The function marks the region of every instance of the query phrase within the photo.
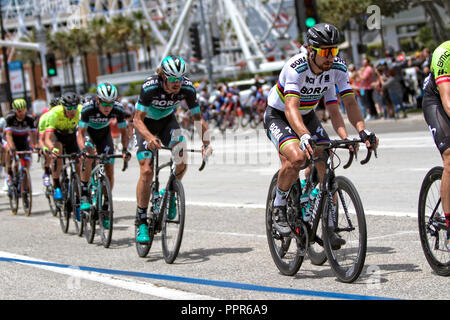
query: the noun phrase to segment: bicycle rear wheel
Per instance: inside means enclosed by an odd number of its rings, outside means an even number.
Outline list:
[[[242,128],[244,128],[248,125],[249,125],[252,115],[251,114],[248,110],[245,110],[240,118],[240,124]]]
[[[321,239],[322,245],[319,245],[316,240],[316,243],[312,244],[310,243],[309,247],[308,248],[308,256],[312,264],[315,265],[320,266],[324,264],[327,260],[326,252],[324,251],[323,246],[323,242]],[[318,238],[318,235],[322,235],[323,233],[321,230],[321,226],[319,223],[318,229],[316,232],[316,239]]]
[[[418,219],[419,233],[422,247],[426,258],[430,266],[438,275],[445,276],[450,276],[450,253],[446,248],[445,242],[447,236],[445,216],[441,206],[440,189],[443,167],[433,167],[426,175],[424,179],[420,190],[418,208]]]
[[[70,202],[68,198],[69,186],[69,178],[66,173],[64,168],[60,174],[61,192],[62,190],[63,199],[58,201],[61,201],[61,210],[58,211],[61,229],[62,229],[63,233],[67,233],[69,228],[70,216],[70,211],[71,213],[70,206]]]
[[[266,205],[266,234],[269,247],[272,258],[279,271],[284,275],[292,276],[296,274],[301,267],[304,257],[298,250],[297,243],[291,236],[282,236],[275,228],[273,224],[273,203],[275,199],[278,175],[278,171],[273,177],[269,189]],[[292,198],[299,195],[294,195],[292,191],[288,198]]]
[[[81,212],[81,216],[82,214],[83,231],[86,239],[89,244],[92,244],[95,236],[96,228],[96,223],[98,218],[97,209],[98,208],[96,204],[99,198],[98,193],[98,189],[90,200],[90,210]],[[89,194],[92,194],[91,190],[94,186],[91,184],[89,184]]]
[[[363,206],[357,191],[351,181],[345,177],[339,176],[335,180],[331,198],[325,194],[323,199],[322,230],[324,237],[323,241],[326,254],[330,264],[335,274],[340,281],[348,283],[354,282],[359,276],[364,266],[367,247],[367,235],[366,224]],[[330,237],[332,230],[345,240],[345,245],[338,249],[333,249],[330,241]]]
[[[31,177],[28,169],[27,168],[23,168],[23,174],[21,186],[22,205],[25,215],[25,216],[29,216],[31,214],[32,204],[32,192]]]
[[[15,185],[11,185],[8,189],[9,205],[10,205],[11,213],[14,215],[16,215],[18,210],[18,204],[19,202],[18,197],[18,193],[17,189]]]
[[[185,197],[183,185],[178,179],[174,179],[170,190],[166,190],[167,194],[164,198],[163,204],[161,208],[162,212],[162,245],[164,260],[169,264],[173,263],[177,256],[181,245],[183,235],[185,219]],[[171,205],[175,205],[176,211],[173,211],[171,216]],[[175,200],[171,200],[173,196]]]
[[[79,179],[78,174],[74,173],[71,179],[70,193],[70,197],[69,201],[72,202],[70,206],[72,210],[72,220],[74,224],[77,234],[81,237],[83,234],[83,225],[81,221],[81,214],[80,210],[81,198],[81,184]]]
[[[54,190],[52,185],[51,185],[45,188],[45,195],[48,201],[50,210],[53,216],[57,216],[58,214],[57,210],[57,206],[53,197],[53,194]]]
[[[136,249],[139,257],[145,258],[148,254],[152,246],[155,234],[155,228],[157,221],[156,217],[153,213],[153,210],[149,217],[147,222],[149,238],[149,242],[145,243],[135,242],[136,246]],[[153,196],[157,190],[155,190],[155,184],[156,183],[152,182],[150,189]],[[137,221],[136,220],[135,227],[135,240],[139,230],[139,226]],[[155,204],[151,201],[151,207],[154,208]]]
[[[107,248],[109,247],[111,242],[113,230],[113,205],[112,194],[110,184],[108,179],[105,175],[101,180],[100,185],[102,191],[101,192],[100,203],[99,201],[98,207],[100,210],[98,217],[99,217],[99,227],[101,239],[104,247]]]
[[[148,219],[148,224],[147,222],[148,228],[149,238],[149,242],[145,243],[141,243],[136,241],[136,249],[139,256],[139,257],[144,258],[147,256],[152,246],[155,234],[155,230],[156,220],[152,213],[152,217]],[[137,237],[138,231],[138,226],[139,225],[135,224],[135,234]]]

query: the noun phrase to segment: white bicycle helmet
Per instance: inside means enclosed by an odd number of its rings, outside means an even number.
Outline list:
[[[182,58],[178,56],[168,56],[162,61],[161,66],[161,68],[165,75],[169,77],[181,77],[185,75],[187,70],[186,64]]]
[[[109,83],[105,82],[106,83],[101,83],[97,88],[97,96],[100,100],[105,101],[114,101],[117,99],[118,93],[117,88],[113,85]]]

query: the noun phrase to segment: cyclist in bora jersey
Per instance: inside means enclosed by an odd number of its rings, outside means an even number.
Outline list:
[[[340,31],[331,24],[321,23],[310,28],[307,33],[307,51],[303,50],[298,54],[290,58],[281,71],[278,81],[270,91],[268,96],[267,107],[264,116],[264,125],[268,136],[277,149],[281,162],[274,206],[274,226],[282,234],[289,234],[290,230],[286,216],[286,199],[293,184],[298,178],[300,167],[314,154],[310,144],[310,139],[321,142],[330,140],[314,111],[320,100],[323,96],[330,115],[334,129],[341,139],[348,139],[348,134],[339,107],[337,99],[335,85],[339,88],[339,93],[346,107],[348,118],[368,147],[373,143],[379,143],[374,134],[366,130],[364,121],[350,85],[347,69],[344,61],[337,57],[338,50],[337,46],[340,42]],[[346,243],[334,230],[334,226],[330,226],[332,247],[336,250]],[[325,163],[317,163],[320,179],[324,176]],[[323,149],[317,148],[314,157],[328,158],[327,154],[323,153]]]
[[[150,241],[146,224],[148,203],[150,198],[150,187],[153,177],[152,151],[161,148],[160,140],[166,147],[173,147],[178,144],[186,142],[181,133],[180,126],[176,119],[174,111],[182,100],[186,101],[203,143],[202,150],[204,156],[212,152],[208,132],[208,126],[201,116],[200,107],[196,98],[196,91],[191,81],[185,77],[187,67],[183,59],[177,56],[167,56],[161,63],[156,74],[146,79],[142,85],[139,99],[136,105],[136,110],[134,119],[135,135],[137,150],[137,156],[140,168],[140,175],[136,189],[137,203],[136,221],[138,228],[136,238],[137,242],[144,243]],[[187,164],[183,161],[176,164],[176,177],[181,180],[187,169]],[[169,216],[176,215],[175,198],[172,198],[169,205]]]
[[[436,48],[432,55],[431,68],[431,72],[424,82],[423,110],[425,119],[433,136],[436,145],[442,157],[444,168],[442,176],[440,193],[442,201],[442,205],[445,215],[447,228],[450,228],[450,117],[450,41],[446,41]],[[450,250],[450,229],[448,229],[446,245],[448,250]]]
[[[78,127],[78,131],[77,140],[79,148],[85,153],[89,155],[94,153],[94,147],[95,145],[97,154],[114,154],[114,146],[111,134],[111,119],[116,118],[121,135],[123,148],[123,158],[132,156],[127,150],[129,139],[126,119],[127,115],[121,103],[117,102],[118,92],[117,88],[113,85],[109,83],[101,83],[97,88],[97,95],[95,99],[89,100],[84,103]],[[82,193],[80,210],[90,210],[88,187],[89,178],[91,173],[93,159],[86,158],[86,163],[85,170],[81,172],[81,183]],[[105,165],[105,172],[110,184],[112,191],[114,184],[114,159],[112,158]]]

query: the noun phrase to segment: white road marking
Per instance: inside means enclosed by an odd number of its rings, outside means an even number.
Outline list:
[[[186,205],[191,206],[209,207],[224,208],[233,208],[256,209],[265,209],[265,204],[249,204],[235,203],[213,202],[189,201],[187,201]],[[393,211],[371,210],[366,209],[365,212],[366,215],[373,215],[380,216],[387,215],[385,216],[406,217],[416,217],[418,212],[409,212]],[[121,202],[136,202],[136,197],[114,197],[114,201]]]
[[[81,285],[80,279],[88,280],[101,283],[107,285],[158,297],[166,299],[181,300],[200,300],[211,299],[216,300],[216,298],[171,288],[164,287],[160,285],[154,285],[150,283],[127,278],[119,277],[115,275],[104,274],[96,272],[80,270],[77,266],[69,267],[61,267],[17,262],[13,262],[20,264],[53,272],[69,276],[67,282],[68,288],[75,288]],[[29,257],[6,252],[0,251],[0,256],[9,259],[16,259],[39,262],[49,262]]]

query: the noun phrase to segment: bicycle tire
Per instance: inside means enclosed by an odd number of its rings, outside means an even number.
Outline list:
[[[278,269],[283,275],[292,276],[296,274],[300,268],[304,259],[304,256],[298,253],[296,241],[292,241],[292,237],[284,237],[274,228],[272,219],[273,203],[276,194],[276,190],[278,175],[278,171],[273,177],[270,184],[266,204],[266,233],[269,249],[273,260]]]
[[[157,222],[153,212],[152,212],[147,222],[149,237],[149,242],[145,243],[139,243],[136,239],[138,232],[138,225],[136,220],[135,227],[135,244],[137,252],[139,257],[144,258],[147,256],[152,246],[155,234],[155,227]],[[156,194],[154,193],[158,190],[155,190],[155,184],[156,183],[152,182],[150,188],[151,195]],[[155,203],[151,203],[151,207],[153,208]]]
[[[23,173],[21,186],[21,190],[22,206],[25,216],[30,216],[32,207],[32,192],[31,177],[28,169],[27,168],[23,168]],[[27,181],[29,186],[28,187],[28,191],[25,187],[25,181]]]
[[[252,118],[250,122],[250,126],[252,129],[256,129],[258,126],[262,121],[260,116],[255,113]]]
[[[155,230],[154,226],[156,225],[156,219],[154,219],[153,214],[148,220],[148,224],[147,222],[148,228],[149,238],[149,242],[145,243],[140,243],[136,241],[135,240],[136,245],[136,249],[139,257],[144,258],[147,256],[152,246],[155,234]],[[139,225],[135,224],[135,239],[138,233],[138,226]]]
[[[75,226],[76,232],[80,238],[83,234],[84,228],[81,222],[81,214],[80,210],[81,200],[81,185],[79,177],[77,173],[74,173],[71,179],[70,197],[72,213],[71,215],[74,226]],[[77,215],[77,208],[79,212]],[[78,221],[78,214],[80,218]]]
[[[330,231],[328,228],[328,219],[330,204],[330,200],[326,195],[324,198],[322,217],[322,230],[324,237],[323,242],[326,255],[332,269],[339,280],[346,283],[352,283],[358,278],[364,266],[367,248],[367,235],[366,224],[363,206],[358,193],[352,182],[348,178],[341,176],[335,177],[333,195],[337,194],[338,198],[336,209],[337,232],[340,236],[344,235],[346,244],[338,250],[333,250],[330,241]],[[349,219],[353,224],[357,223],[357,233],[350,234],[350,232],[343,233],[343,231],[351,231],[348,225]],[[352,213],[356,215],[356,219],[352,219],[349,215],[345,214],[344,210]],[[357,243],[357,248],[351,248],[352,243]],[[343,198],[345,192],[347,195],[348,202]],[[358,237],[355,242],[356,235]],[[353,206],[353,211],[351,205]]]
[[[161,208],[162,212],[162,245],[163,255],[166,263],[171,264],[175,261],[180,249],[183,235],[185,219],[185,195],[183,186],[180,180],[175,178],[172,182],[170,190],[166,190],[167,194],[163,199],[163,203]],[[175,193],[177,208],[176,216],[172,219],[168,217],[171,198]],[[172,226],[178,227],[173,233],[171,232]]]
[[[9,203],[12,215],[16,215],[18,211],[18,204],[19,202],[18,197],[18,193],[17,189],[15,185],[11,185],[13,186],[9,186],[8,191]]]
[[[113,229],[113,202],[111,189],[109,180],[107,176],[103,176],[100,181],[100,185],[102,189],[101,197],[98,206],[101,210],[99,213],[98,218],[100,235],[102,243],[105,248],[109,248],[112,239]],[[109,222],[104,222],[107,220]],[[103,208],[107,208],[106,210]],[[107,229],[106,224],[108,227]]]
[[[251,119],[251,115],[248,111],[244,111],[242,116],[240,118],[240,124],[242,128],[248,127],[246,126],[249,125]]]
[[[308,248],[308,256],[312,264],[318,266],[322,266],[327,260],[327,256],[325,251],[322,246],[318,245],[317,243],[315,244],[310,243],[309,247]],[[323,232],[318,229],[316,233],[322,233],[323,235]],[[318,228],[321,226],[319,224]]]
[[[67,192],[68,194],[68,189],[69,179],[64,169],[61,172],[60,176],[61,190],[63,195],[61,210],[59,210],[59,215],[60,225],[63,232],[64,233],[68,233],[69,226],[70,220],[70,212],[68,204],[68,197]]]
[[[439,226],[445,227],[445,218],[442,211],[436,212],[431,221],[431,215],[435,208],[442,208],[440,201],[440,183],[436,185],[437,182],[442,179],[443,168],[438,166],[433,168],[428,171],[422,183],[419,196],[418,209],[418,223],[421,245],[428,263],[433,270],[440,276],[450,276],[450,253],[446,250],[445,245],[440,239],[446,240],[446,231]],[[438,256],[446,259],[446,262],[441,261]],[[439,233],[443,230],[443,234]]]
[[[99,196],[98,195],[99,189],[97,188],[93,198],[90,199],[90,210],[83,212],[82,213],[82,219],[83,223],[84,233],[87,243],[92,244],[95,237],[96,230],[97,214],[97,204]],[[93,194],[91,192],[91,188],[93,187],[91,183],[89,183],[88,190],[89,190],[89,194]]]
[[[58,214],[57,210],[57,206],[54,200],[53,195],[54,190],[52,185],[49,186],[45,188],[45,195],[48,201],[49,205],[50,211],[55,218]]]

